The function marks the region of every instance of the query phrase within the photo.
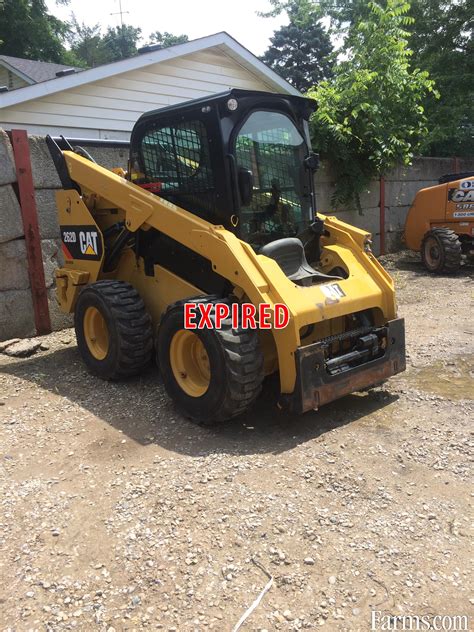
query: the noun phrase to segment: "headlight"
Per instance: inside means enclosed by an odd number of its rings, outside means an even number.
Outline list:
[[[234,98],[230,98],[227,102],[227,106],[230,111],[234,111],[237,109],[238,105],[238,101]]]

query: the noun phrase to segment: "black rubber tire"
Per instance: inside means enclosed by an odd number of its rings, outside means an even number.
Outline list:
[[[462,249],[461,243],[456,233],[450,229],[444,228],[435,228],[425,234],[422,241],[421,248],[421,253],[422,261],[427,270],[434,273],[453,273],[459,270],[461,265]],[[439,257],[435,265],[430,261],[427,253],[428,243],[432,238],[436,241],[439,249]]]
[[[152,321],[139,294],[130,284],[121,281],[105,280],[88,285],[79,295],[75,309],[74,322],[78,349],[85,363],[90,371],[101,378],[113,380],[134,375],[140,372],[151,360],[153,351],[153,338]],[[107,325],[109,336],[109,347],[106,357],[102,360],[98,360],[91,354],[84,335],[84,315],[88,307],[94,307],[99,310]]]
[[[189,299],[172,304],[163,315],[158,332],[157,341],[157,361],[166,391],[173,400],[182,414],[191,420],[203,425],[207,425],[228,420],[242,414],[252,406],[260,393],[264,376],[263,367],[263,354],[260,348],[258,336],[255,330],[232,329],[230,318],[224,321],[221,329],[197,329],[192,331],[200,338],[208,354],[211,374],[209,387],[204,394],[199,397],[190,396],[180,387],[175,378],[170,364],[170,347],[172,338],[177,331],[184,329],[184,303],[189,302],[226,302],[230,305],[232,301],[215,297],[206,296]]]

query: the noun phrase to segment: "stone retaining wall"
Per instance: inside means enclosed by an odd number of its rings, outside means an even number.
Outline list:
[[[12,149],[8,135],[0,129],[0,341],[12,338],[35,335],[33,309],[27,264],[26,249],[21,213],[16,192],[16,174]],[[33,179],[34,183],[46,283],[48,294],[51,322],[54,331],[72,325],[72,318],[59,310],[55,297],[54,280],[54,269],[63,264],[54,192],[62,187],[43,136],[29,136],[29,143]],[[127,167],[128,151],[120,149],[94,150],[90,151],[98,163],[110,168],[117,166]]]
[[[28,274],[25,241],[20,209],[16,193],[16,176],[12,148],[7,134],[0,129],[0,341],[18,337],[27,337],[35,334],[32,300]],[[61,250],[55,200],[55,191],[62,187],[43,136],[30,136],[29,140],[45,275],[48,292],[52,326],[55,330],[71,325],[72,319],[59,311],[55,298],[54,283],[54,269],[62,264]],[[420,158],[415,160],[412,167],[396,169],[386,177],[386,250],[395,251],[400,245],[405,218],[410,204],[416,192],[424,186],[435,184],[440,175],[454,171],[453,159],[445,158]],[[330,199],[334,189],[334,177],[328,164],[323,163],[316,177],[318,208],[323,213],[335,214],[344,220],[373,233],[375,253],[379,251],[379,183],[375,182],[362,196],[363,216],[353,209],[341,210],[335,213],[331,211]],[[90,149],[89,151],[98,163],[109,168],[120,166],[126,168],[128,153],[126,149]],[[467,161],[459,161],[459,171],[474,170],[474,159]]]

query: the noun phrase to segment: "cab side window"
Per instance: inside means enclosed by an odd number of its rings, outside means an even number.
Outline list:
[[[212,203],[215,195],[215,188],[210,156],[209,142],[206,128],[203,122],[196,120],[181,122],[172,126],[152,127],[144,135],[141,142],[141,163],[147,182],[157,182],[160,186],[160,195],[185,208],[196,210],[200,208],[205,212]]]

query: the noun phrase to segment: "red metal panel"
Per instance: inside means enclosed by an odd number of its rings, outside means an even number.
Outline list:
[[[21,210],[26,244],[29,277],[33,303],[36,331],[38,335],[43,335],[51,332],[51,325],[42,255],[41,242],[38,223],[38,219],[31,165],[27,132],[23,130],[12,130],[11,138],[14,154]]]

